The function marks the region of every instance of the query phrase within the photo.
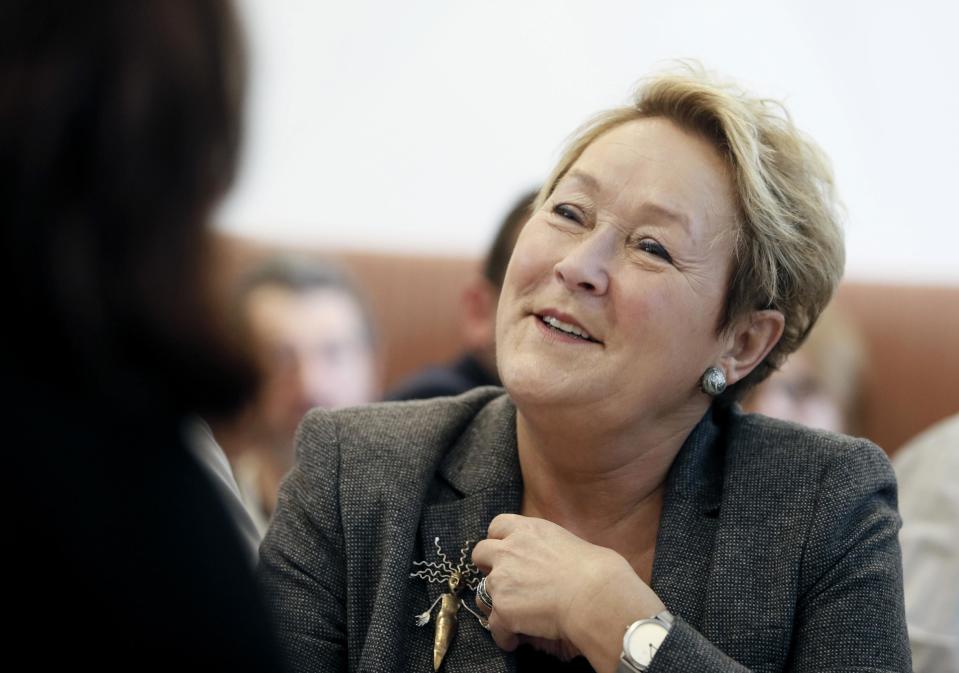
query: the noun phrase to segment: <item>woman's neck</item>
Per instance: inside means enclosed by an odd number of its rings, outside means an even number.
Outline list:
[[[694,414],[673,424],[655,423],[658,432],[601,433],[583,426],[582,419],[566,425],[556,422],[558,414],[546,413],[539,416],[517,411],[517,444],[524,489],[521,514],[550,520],[592,543],[612,548],[629,558],[646,553],[654,546],[662,504],[663,487],[670,467],[689,433],[701,417]]]

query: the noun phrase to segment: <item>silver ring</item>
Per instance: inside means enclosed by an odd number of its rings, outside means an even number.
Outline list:
[[[486,588],[486,577],[483,577],[477,586],[476,591],[476,599],[484,605],[490,612],[493,608],[493,600]]]

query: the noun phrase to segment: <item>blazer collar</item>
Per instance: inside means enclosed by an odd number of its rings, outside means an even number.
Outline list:
[[[509,397],[505,394],[494,399],[484,407],[456,442],[439,468],[439,476],[459,494],[467,497],[490,489],[515,495],[517,509],[522,493],[522,484],[516,442],[516,409]],[[664,491],[666,499],[682,499],[692,503],[706,513],[716,512],[721,504],[723,476],[723,452],[719,444],[722,428],[730,411],[714,405],[703,417],[686,438],[669,471]]]
[[[521,482],[516,439],[516,410],[510,398],[505,394],[495,398],[483,407],[450,450],[439,469],[440,477],[461,495],[469,496],[481,491],[500,488],[506,485],[512,485],[521,493]]]
[[[515,408],[507,396],[503,395],[493,400],[481,410],[455,443],[439,467],[439,479],[429,496],[430,503],[425,507],[420,526],[421,546],[424,560],[437,560],[436,537],[448,557],[455,562],[464,543],[472,544],[485,538],[490,521],[501,512],[518,513],[521,504],[522,481],[516,447]]]
[[[696,628],[703,630],[707,583],[719,519],[723,485],[724,447],[721,430],[727,412],[714,404],[689,435],[669,471],[666,482],[652,574],[651,587],[671,612],[681,617]]]
[[[721,427],[724,423],[727,412],[715,404],[703,417],[688,436],[669,470],[664,490],[664,500],[682,499],[692,504],[703,513],[713,513],[719,510],[722,496],[724,454],[720,445]]]

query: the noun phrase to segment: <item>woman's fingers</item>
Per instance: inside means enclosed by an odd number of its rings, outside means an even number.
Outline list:
[[[472,562],[484,575],[489,574],[495,564],[496,555],[502,544],[502,540],[488,539],[480,541],[474,545],[472,553]]]
[[[520,643],[520,637],[505,625],[500,617],[494,610],[490,615],[488,620],[490,633],[498,647],[505,651],[511,652],[515,650]]]
[[[625,624],[635,621],[635,615],[655,614],[665,608],[660,600],[635,572],[627,560],[614,551],[591,543],[548,520],[507,514],[494,517],[489,526],[489,537],[475,544],[472,554],[473,563],[485,576],[484,588],[492,605],[476,598],[476,609],[487,618],[492,636],[500,648],[510,652],[524,642],[563,659],[570,659],[593,642],[594,625],[603,622],[608,633],[610,623]]]
[[[508,514],[504,513],[496,516],[491,522],[488,528],[488,538],[497,539],[502,539],[506,537],[525,521],[528,517],[515,514]]]

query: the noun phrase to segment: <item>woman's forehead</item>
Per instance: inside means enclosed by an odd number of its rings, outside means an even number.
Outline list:
[[[593,200],[629,215],[669,219],[688,228],[695,224],[723,226],[735,220],[735,211],[732,182],[724,160],[708,141],[694,134],[686,132],[671,121],[661,118],[649,118],[626,122],[601,135],[586,148],[557,185],[557,191],[581,193]]]

